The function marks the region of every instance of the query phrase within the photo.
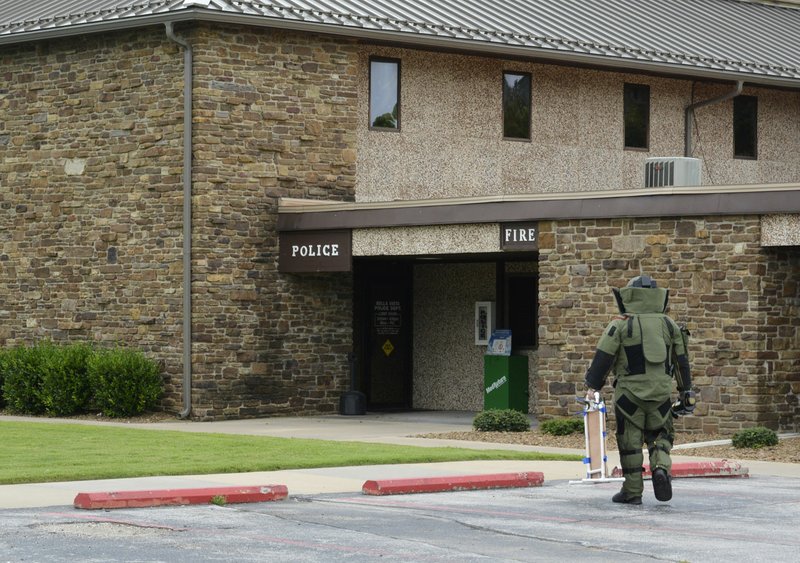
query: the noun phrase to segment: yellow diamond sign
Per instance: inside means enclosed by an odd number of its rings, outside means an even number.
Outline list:
[[[393,352],[394,348],[394,347],[388,338],[384,344],[383,343],[382,349],[387,357]]]

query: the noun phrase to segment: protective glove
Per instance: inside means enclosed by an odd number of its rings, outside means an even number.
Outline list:
[[[684,416],[694,412],[696,405],[696,396],[694,390],[680,391],[678,400],[674,402],[671,408],[672,410],[673,417]]]

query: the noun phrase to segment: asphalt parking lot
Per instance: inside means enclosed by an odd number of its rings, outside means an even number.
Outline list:
[[[571,484],[566,480],[546,481],[542,487],[375,497],[352,493],[300,495],[276,502],[219,506],[214,505],[87,511],[66,506],[0,510],[0,559],[7,561],[288,561],[317,562],[344,561],[609,561],[795,561],[800,544],[795,525],[800,519],[800,479],[755,475],[749,478],[691,478],[674,480],[674,498],[665,504],[654,500],[649,481],[642,506],[617,505],[609,502],[619,483]]]

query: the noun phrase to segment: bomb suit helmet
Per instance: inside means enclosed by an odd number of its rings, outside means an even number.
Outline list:
[[[654,279],[647,275],[643,274],[631,279],[627,285],[627,287],[646,288],[658,288],[657,283]]]

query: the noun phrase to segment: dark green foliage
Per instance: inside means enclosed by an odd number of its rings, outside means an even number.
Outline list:
[[[373,127],[390,128],[397,128],[398,124],[397,117],[397,113],[398,109],[397,104],[395,104],[391,113],[386,113],[376,117],[372,125]]]
[[[92,352],[92,348],[85,344],[72,344],[67,346],[59,347],[50,346],[47,354],[42,356],[42,360],[39,367],[41,371],[41,390],[40,397],[46,414],[52,416],[68,416],[84,412],[89,409],[92,393],[86,373],[87,361]]]
[[[773,446],[778,444],[778,436],[773,430],[760,426],[742,430],[736,433],[732,439],[732,445],[736,448],[750,448],[755,449],[768,446]]]
[[[30,347],[21,346],[9,349],[0,349],[0,405],[15,413],[36,415],[65,416],[101,410],[106,416],[118,417],[139,414],[156,406],[161,393],[162,383],[159,366],[139,352],[120,349],[97,352],[88,344],[55,345],[50,342],[43,342]]]
[[[0,409],[4,408],[6,404],[4,390],[3,390],[5,378],[6,370],[6,363],[9,351],[5,349],[0,349]]]
[[[52,346],[49,342],[32,347],[21,346],[11,349],[4,350],[0,362],[0,369],[3,373],[3,393],[6,406],[12,412],[23,414],[41,414],[46,410],[41,400],[41,365],[43,358],[52,353]]]
[[[582,418],[563,418],[561,419],[555,419],[544,421],[539,425],[539,428],[543,433],[558,436],[567,435],[584,431],[584,422]]]
[[[510,409],[502,410],[488,410],[480,413],[473,419],[473,426],[475,430],[488,432],[492,431],[497,432],[522,432],[530,430],[530,423],[526,415],[518,411]]]
[[[158,364],[147,358],[140,352],[121,348],[97,352],[89,357],[87,373],[95,394],[94,398],[95,404],[105,415],[112,417],[122,417],[140,414],[156,406],[162,390],[162,381]]]

